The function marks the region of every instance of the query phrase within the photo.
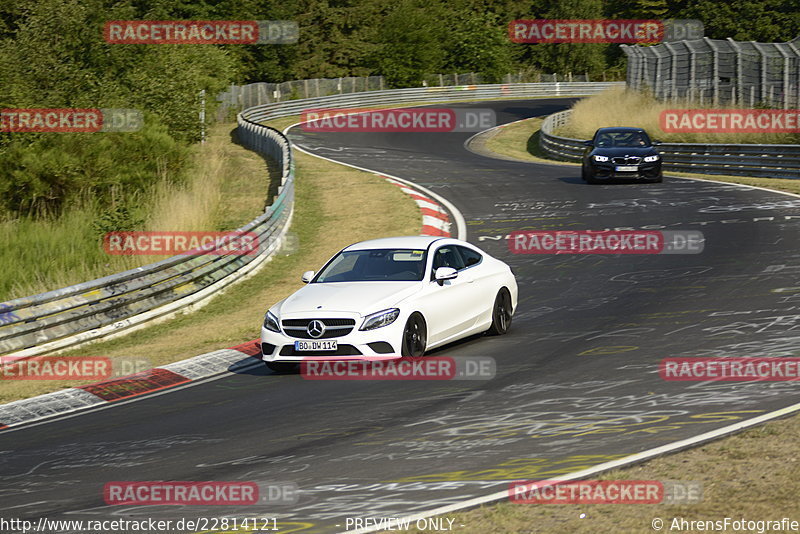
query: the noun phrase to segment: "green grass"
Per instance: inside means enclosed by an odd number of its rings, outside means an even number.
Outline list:
[[[296,152],[295,209],[290,234],[297,247],[277,254],[250,278],[227,288],[200,309],[113,339],[102,340],[63,353],[64,356],[103,356],[112,358],[143,357],[154,367],[250,341],[258,337],[265,310],[274,303],[288,296],[301,286],[300,277],[304,271],[318,268],[341,248],[354,242],[380,237],[417,234],[421,226],[420,212],[414,201],[399,188],[371,173],[364,172]],[[74,381],[7,381],[0,381],[0,403],[50,392],[82,383]],[[236,146],[227,165],[236,166],[246,160],[259,165],[258,171],[251,175],[264,179],[267,163]],[[341,200],[360,198],[358,209],[354,210],[352,203]],[[263,181],[259,184],[262,200],[265,185]],[[273,169],[273,182],[280,175]]]
[[[192,163],[185,169],[186,178],[180,186],[169,184],[167,179],[155,177],[151,189],[132,195],[134,208],[121,216],[121,223],[132,227],[95,226],[110,209],[91,198],[85,197],[58,217],[25,217],[0,222],[0,245],[4,252],[0,257],[0,302],[64,287],[109,275],[157,261],[164,256],[119,256],[106,254],[102,247],[102,234],[111,229],[126,229],[172,231],[222,231],[239,227],[263,212],[268,196],[274,195],[278,182],[270,183],[265,172],[263,158],[230,142],[234,124],[217,124],[210,129],[207,143],[193,147]]]
[[[753,520],[779,520],[785,517],[800,522],[796,497],[800,492],[800,457],[796,444],[800,436],[800,415],[774,421],[724,439],[702,445],[686,451],[660,457],[636,466],[606,472],[590,479],[621,480],[697,481],[703,485],[702,501],[694,504],[673,505],[657,504],[561,504],[525,504],[511,503],[506,499],[470,510],[448,514],[442,517],[454,520],[453,525],[465,525],[456,529],[459,534],[482,534],[486,532],[513,533],[593,534],[602,532],[627,533],[658,532],[651,527],[654,518],[662,519],[665,525],[660,532],[697,532],[701,530],[670,529],[673,517],[681,517],[687,520],[721,520],[725,518]],[[412,529],[407,532],[415,533],[436,531]]]
[[[724,109],[724,106],[715,106],[682,100],[676,101],[661,101],[646,93],[617,87],[580,100],[573,105],[569,122],[556,131],[557,135],[580,139],[590,139],[598,128],[614,126],[630,126],[643,128],[654,138],[665,142],[686,143],[723,143],[740,144],[744,143],[767,144],[800,144],[800,134],[779,133],[667,133],[660,129],[660,115],[662,111],[670,109]]]
[[[518,160],[540,163],[557,164],[572,166],[577,168],[580,163],[563,162],[547,159],[546,155],[541,149],[539,143],[541,118],[532,118],[511,123],[490,133],[483,139],[476,139],[473,143],[480,143],[485,150]],[[791,179],[746,177],[719,175],[710,175],[669,171],[668,175],[673,176],[705,180],[711,180],[759,187],[796,194],[800,194],[800,180]]]

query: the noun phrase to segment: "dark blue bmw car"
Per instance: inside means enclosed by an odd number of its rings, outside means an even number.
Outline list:
[[[661,156],[651,140],[643,129],[630,127],[609,127],[598,129],[592,140],[584,142],[587,147],[583,155],[582,170],[582,177],[587,183],[592,184],[621,179],[629,179],[653,182],[661,182],[663,178]]]

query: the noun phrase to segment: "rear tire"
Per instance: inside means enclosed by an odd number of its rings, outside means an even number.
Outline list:
[[[507,333],[512,321],[512,306],[510,293],[507,288],[502,288],[497,294],[492,311],[492,322],[490,328],[486,331],[490,335],[502,335]]]
[[[427,343],[427,329],[424,319],[420,313],[414,312],[407,320],[403,333],[401,344],[401,357],[408,358],[416,359],[424,356]]]
[[[288,362],[269,362],[265,361],[265,366],[270,370],[276,373],[281,374],[291,373],[296,371],[299,365],[300,364]]]

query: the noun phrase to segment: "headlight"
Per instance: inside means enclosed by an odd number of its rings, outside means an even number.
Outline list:
[[[393,309],[384,310],[370,315],[365,318],[359,330],[363,331],[375,329],[392,324],[396,320],[401,310],[395,308]]]
[[[660,156],[656,154],[656,155],[645,156],[643,159],[644,162],[654,162],[661,158],[660,157]]]
[[[595,155],[593,157],[595,161],[600,162],[606,162],[609,160],[609,156]]]
[[[275,315],[268,311],[265,318],[263,325],[267,330],[280,333],[280,329],[278,320]]]

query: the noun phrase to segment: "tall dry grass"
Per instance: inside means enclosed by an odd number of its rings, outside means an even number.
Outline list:
[[[589,139],[599,127],[624,126],[639,127],[645,129],[652,138],[667,142],[700,143],[744,143],[767,144],[800,144],[800,135],[781,133],[666,133],[660,127],[659,118],[662,111],[672,109],[726,109],[732,106],[712,106],[708,104],[702,105],[685,100],[680,100],[665,102],[657,100],[649,93],[616,87],[574,103],[569,123],[557,130],[558,135],[581,139]]]
[[[231,143],[230,133],[233,125],[214,125],[205,144],[195,146],[191,163],[184,169],[185,179],[171,181],[167,175],[153,176],[153,186],[134,195],[136,208],[143,221],[140,229],[154,231],[217,231],[234,229],[261,214],[270,184],[266,164],[259,156]],[[60,216],[0,220],[0,303],[18,297],[36,294],[105,276],[158,261],[165,256],[118,256],[105,254],[94,223],[107,208],[86,195],[66,209]]]

